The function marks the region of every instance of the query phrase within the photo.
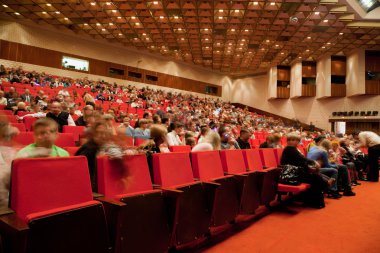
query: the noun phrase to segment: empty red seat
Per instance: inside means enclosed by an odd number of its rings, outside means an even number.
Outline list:
[[[34,136],[33,132],[20,132],[17,136],[13,137],[13,141],[17,144],[23,146],[25,146],[34,143]]]
[[[58,136],[57,141],[56,139],[55,145],[61,147],[71,147],[75,146],[74,135],[71,133],[59,133]]]
[[[260,191],[260,203],[263,205],[268,205],[275,199],[277,192],[278,186],[278,182],[280,170],[277,168],[268,168],[264,170],[259,151],[258,149],[253,150],[251,149],[247,149],[243,151],[242,149],[245,163],[249,171],[257,171],[264,174],[261,182],[261,186],[259,187]]]
[[[24,123],[11,123],[12,126],[18,128],[19,131],[22,132],[26,132],[26,128]]]
[[[189,153],[179,153],[169,153],[153,154],[152,159],[153,165],[154,183],[160,185],[165,188],[177,191],[180,195],[176,203],[173,199],[169,206],[169,213],[173,213],[171,220],[175,221],[174,231],[172,239],[172,243],[173,247],[179,247],[194,242],[197,238],[201,238],[208,234],[211,217],[211,208],[214,201],[215,191],[218,185],[214,183],[194,181],[192,170],[189,157]]]
[[[10,196],[10,207],[15,213],[0,216],[0,232],[2,236],[2,244],[9,247],[10,252],[73,252],[77,253],[88,252],[104,253],[109,251],[108,237],[106,221],[102,204],[93,200],[86,157],[73,157],[71,158],[43,158],[17,159],[13,161]]]
[[[239,212],[240,201],[238,193],[238,185],[233,175],[224,175],[223,169],[220,158],[219,151],[215,151],[193,152],[191,154],[192,165],[194,176],[202,181],[211,181],[220,184],[216,191],[215,197],[215,201],[213,205],[211,225],[214,226],[218,226],[223,225],[234,220]]]
[[[26,132],[27,130],[28,132],[33,130],[33,124],[37,119],[38,118],[30,117],[24,117],[23,120],[24,123],[26,128]]]
[[[267,167],[277,167],[279,164],[279,162],[277,161],[274,149],[270,148],[264,148],[260,149],[261,160],[262,160],[264,166]]]
[[[278,165],[280,165],[280,163],[282,155],[284,149],[282,148],[275,148],[274,151],[275,156],[277,164]]]
[[[82,135],[85,129],[85,127],[83,126],[72,126],[64,125],[63,128],[63,133],[72,133],[74,138],[75,143],[76,142],[79,141],[80,136]]]
[[[191,147],[188,145],[183,145],[181,146],[170,146],[169,149],[171,152],[189,152],[191,151]]]
[[[64,149],[68,152],[70,156],[75,156],[76,152],[78,151],[79,147],[64,147]]]
[[[170,236],[173,226],[169,224],[166,203],[166,191],[158,190],[153,189],[148,166],[147,160],[145,155],[137,155],[135,156],[125,156],[122,161],[118,160],[111,160],[107,157],[98,157],[97,165],[98,192],[104,195],[104,198],[99,198],[103,203],[107,210],[112,210],[112,212],[107,212],[107,219],[115,236],[113,237],[114,252],[166,252],[170,245]]]
[[[259,190],[260,182],[262,178],[261,174],[253,171],[249,172],[245,164],[243,155],[242,150],[221,150],[220,155],[223,169],[225,173],[231,174],[236,176],[239,181],[240,195],[240,212],[244,214],[252,214],[259,207],[260,203],[260,194]]]

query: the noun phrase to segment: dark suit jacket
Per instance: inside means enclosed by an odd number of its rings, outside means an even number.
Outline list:
[[[23,101],[25,102],[26,100],[26,94],[23,94],[20,96],[22,100]],[[33,101],[34,99],[34,97],[33,96],[29,94],[29,102]]]

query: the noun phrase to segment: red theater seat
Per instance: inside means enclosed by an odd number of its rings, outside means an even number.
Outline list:
[[[71,156],[75,156],[76,152],[78,151],[79,147],[64,147],[64,148],[70,155]]]
[[[85,127],[83,126],[70,126],[67,125],[63,126],[63,133],[72,133],[74,138],[75,143],[76,142],[79,141],[80,137],[83,133],[85,129]]]
[[[27,129],[25,130],[29,132],[33,130],[32,127],[33,129],[33,124],[37,119],[38,118],[30,117],[24,117],[23,120],[26,128]]]
[[[263,205],[268,205],[275,199],[277,192],[278,186],[278,182],[280,170],[276,168],[268,168],[264,170],[261,159],[260,154],[258,149],[253,150],[251,149],[247,149],[243,151],[242,149],[244,158],[245,164],[249,171],[257,171],[263,174],[262,185],[259,187],[260,191],[260,203]]]
[[[24,123],[11,123],[12,126],[18,128],[19,131],[22,132],[26,132],[26,128]]]
[[[222,165],[224,172],[235,176],[237,180],[239,180],[240,207],[240,212],[244,214],[252,214],[259,207],[260,203],[260,195],[259,188],[261,184],[262,176],[261,174],[253,171],[251,172],[248,171],[244,161],[242,150],[221,150],[220,154]]]
[[[187,145],[182,145],[184,146],[170,146],[169,149],[171,152],[189,152],[191,151],[191,147]]]
[[[277,167],[277,161],[275,155],[275,149],[260,149],[260,152],[261,156],[264,166],[269,167]],[[304,183],[298,186],[295,186],[287,185],[279,183],[278,185],[279,199],[280,199],[281,194],[285,194],[289,193],[293,194],[294,193],[299,193],[309,188],[311,186],[308,184],[304,184]]]
[[[12,110],[0,110],[0,115],[14,115],[14,114]]]
[[[10,196],[10,207],[15,213],[0,216],[0,232],[2,236],[2,244],[10,252],[37,252],[41,253],[56,252],[73,252],[77,253],[90,252],[102,253],[109,252],[109,245],[107,239],[107,227],[102,203],[93,200],[86,157],[73,157],[71,158],[46,158],[18,159],[13,161]]]
[[[154,183],[160,185],[164,188],[177,191],[180,195],[177,202],[172,201],[169,205],[169,213],[173,214],[171,220],[175,221],[173,237],[172,238],[172,246],[177,248],[194,242],[197,238],[201,238],[209,233],[209,227],[211,219],[211,212],[214,201],[215,191],[219,185],[214,183],[194,181],[192,170],[189,157],[189,153],[162,153],[160,154],[153,154],[152,159],[153,165]]]
[[[58,136],[57,141],[56,139],[55,145],[61,147],[71,147],[75,146],[74,135],[71,133],[59,133]]]
[[[211,225],[214,226],[218,226],[223,225],[234,220],[239,212],[240,202],[238,192],[238,185],[236,179],[231,175],[225,176],[221,162],[219,152],[215,150],[216,151],[193,152],[191,154],[192,165],[194,176],[202,181],[211,181],[220,184],[216,191],[215,197],[215,201],[213,205]]]
[[[166,197],[167,191],[157,190],[153,189],[148,166],[147,160],[145,155],[138,155],[134,156],[125,156],[122,161],[118,160],[111,160],[107,157],[99,157],[97,161],[98,188],[98,192],[106,196],[98,199],[105,205],[108,222],[115,236],[111,237],[114,247],[114,252],[166,252],[170,245],[170,235],[172,232],[172,223],[169,224],[166,202]]]
[[[24,146],[34,143],[34,136],[33,132],[20,132],[18,135],[13,138],[13,140],[17,145]]]

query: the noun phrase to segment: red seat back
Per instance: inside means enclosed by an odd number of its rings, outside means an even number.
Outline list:
[[[263,170],[263,166],[259,150],[257,149],[245,149],[247,150],[242,150],[245,163],[245,164],[249,171],[259,171]]]
[[[93,199],[86,157],[70,157],[68,158],[35,158],[17,159],[13,161],[11,183],[10,206],[20,218],[25,219],[26,215],[37,212],[45,211],[56,208],[61,208],[66,206],[79,204]]]
[[[181,146],[170,146],[169,149],[171,152],[189,152],[191,151],[191,147],[188,145],[183,145]]]
[[[133,156],[124,156],[123,160],[111,160],[105,156],[99,157],[97,160],[98,192],[108,197],[113,198],[117,197],[117,195],[148,191],[153,189],[148,166],[147,160],[145,155],[135,155]]]
[[[13,115],[14,114],[12,110],[0,110],[0,115]]]
[[[193,171],[195,177],[198,178],[203,181],[209,181],[213,179],[223,177],[224,175],[222,164],[220,158],[219,151],[215,150],[216,151],[191,152],[191,159]]]
[[[239,174],[247,172],[247,168],[245,164],[243,155],[242,150],[221,150],[220,153],[221,160],[224,172],[225,172],[233,174]]]
[[[72,126],[64,125],[63,128],[63,133],[72,133],[74,138],[74,141],[79,141],[80,135],[84,133],[85,127],[83,126]]]
[[[24,123],[11,123],[12,126],[18,128],[19,131],[22,132],[26,132],[26,128]]]
[[[68,152],[70,156],[75,156],[76,152],[78,151],[79,147],[64,147],[64,149]]]
[[[154,183],[157,184],[162,185],[162,187],[173,187],[177,185],[187,184],[194,182],[192,170],[189,157],[189,153],[167,153],[153,154],[153,159]]]
[[[281,160],[282,155],[284,148],[278,148],[274,149],[276,159],[277,165],[279,165]]]
[[[61,147],[71,147],[75,146],[74,135],[71,133],[59,133],[58,136],[57,141],[56,139],[55,145]]]
[[[13,141],[20,145],[25,146],[34,143],[34,136],[33,132],[20,132],[18,135],[13,138]]]
[[[37,119],[38,118],[30,117],[24,117],[23,120],[27,131],[31,131],[33,130],[32,127],[33,129],[33,124]]]
[[[18,110],[17,115],[21,117],[27,115],[28,114],[32,114],[32,112],[23,111],[19,111]]]
[[[276,158],[274,149],[270,148],[262,148],[264,149],[260,149],[260,153],[262,162],[263,162],[264,166],[269,167],[276,167],[278,166]]]
[[[134,141],[134,146],[139,146],[148,140],[140,138],[135,138]]]

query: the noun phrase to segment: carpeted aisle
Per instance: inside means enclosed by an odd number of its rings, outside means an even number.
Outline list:
[[[376,183],[362,182],[362,186],[355,187],[356,197],[344,197],[339,200],[326,199],[326,208],[320,210],[316,210],[296,205],[291,205],[287,208],[282,210],[280,209],[257,220],[248,222],[248,226],[237,224],[232,231],[228,232],[228,236],[223,236],[224,240],[215,238],[213,243],[195,251],[197,252],[216,253],[262,253],[295,253],[299,252],[306,253],[380,253],[380,183]]]

